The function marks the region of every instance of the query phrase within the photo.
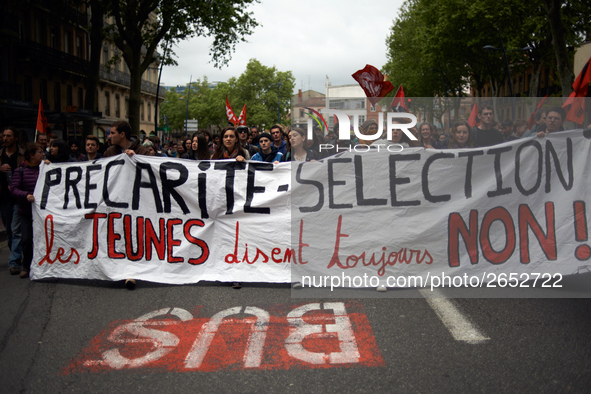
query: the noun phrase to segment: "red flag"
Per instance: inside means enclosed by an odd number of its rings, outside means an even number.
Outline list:
[[[401,84],[397,91],[394,99],[392,103],[392,108],[398,112],[402,112],[399,110],[402,108],[407,112],[409,111],[405,102],[405,97],[402,85]]]
[[[582,124],[585,119],[585,98],[587,95],[588,87],[591,82],[591,57],[585,65],[575,80],[572,86],[573,90],[564,104],[563,107],[567,111],[566,120],[570,120],[578,124]]]
[[[228,121],[234,125],[238,124],[238,120],[235,115],[229,103],[228,98],[226,95],[226,114]]]
[[[535,111],[532,113],[528,121],[528,126],[530,130],[533,128],[536,122],[535,119],[535,115],[538,110],[542,107],[548,96],[547,94],[538,104]]]
[[[378,69],[371,65],[367,64],[364,68],[351,75],[360,85],[374,107],[379,100],[379,98],[384,97],[395,88],[390,81],[385,81],[384,76]]]
[[[468,120],[468,124],[473,128],[475,127],[480,123],[477,121],[478,117],[478,107],[476,102],[475,102],[472,109],[471,113]]]
[[[39,133],[45,134],[49,125],[45,116],[41,99],[39,101],[39,106],[38,115],[37,119],[36,132]]]
[[[246,105],[244,105],[242,110],[238,118],[238,125],[241,126],[246,126],[247,122],[246,121]]]

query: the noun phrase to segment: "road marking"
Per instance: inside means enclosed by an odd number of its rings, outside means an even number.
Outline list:
[[[90,342],[88,346],[63,370],[64,374],[141,368],[180,372],[195,371],[199,372],[225,370],[268,370],[300,368],[370,367],[385,366],[384,362],[361,304],[357,302],[321,302],[300,304],[283,304],[260,307],[252,306],[236,306],[205,316],[200,316],[201,306],[193,313],[180,308],[166,308],[151,312],[134,320],[113,322]]]
[[[437,289],[429,290],[420,288],[419,292],[423,295],[427,302],[453,336],[455,340],[473,344],[479,344],[491,339],[485,335],[461,313],[453,302],[447,298]]]

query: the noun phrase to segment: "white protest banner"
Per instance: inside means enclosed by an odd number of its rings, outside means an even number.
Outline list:
[[[591,183],[588,179],[591,165],[591,133],[580,130],[549,134],[546,138],[526,138],[486,148],[459,150],[443,150],[408,148],[397,154],[374,150],[364,153],[348,152],[325,159],[323,163],[298,163],[292,170],[292,240],[297,264],[292,265],[292,280],[311,287],[373,287],[377,286],[412,287],[420,284],[407,282],[410,275],[424,280],[443,273],[450,277],[479,275],[483,282],[496,281],[502,273],[522,282],[526,277],[525,273],[547,274],[551,277],[589,271],[591,254],[587,222]]]
[[[290,238],[290,197],[289,192],[290,164],[274,165],[270,163],[225,161],[198,161],[140,156],[120,156],[88,162],[42,165],[35,193],[34,216],[34,254],[31,273],[32,279],[55,277],[118,280],[132,278],[164,283],[195,283],[202,280],[257,282],[289,282],[291,261]]]
[[[124,155],[94,162],[42,165],[35,194],[33,279],[53,277],[119,280],[133,278],[165,283],[193,283],[203,280],[254,282],[304,282],[303,277],[318,281],[330,276],[368,276],[376,280],[365,287],[383,284],[388,277],[416,275],[423,278],[446,272],[449,276],[483,275],[483,281],[498,280],[498,274],[546,273],[566,275],[590,270],[591,248],[588,244],[587,207],[591,186],[586,177],[591,165],[591,134],[579,130],[552,134],[544,138],[523,139],[487,148],[459,150],[406,149],[401,153],[377,152],[339,154],[319,162],[270,164],[257,162],[211,161],[196,162],[187,160]]]

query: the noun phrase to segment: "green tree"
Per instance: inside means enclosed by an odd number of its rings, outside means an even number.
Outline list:
[[[267,67],[255,59],[250,59],[245,71],[236,79],[228,80],[229,90],[228,98],[237,117],[246,103],[248,124],[269,126],[278,122],[278,106],[279,110],[280,123],[285,123],[290,109],[290,102],[295,85],[295,79],[291,71],[280,71],[274,67]]]
[[[286,123],[290,107],[290,100],[296,83],[291,71],[279,71],[274,67],[263,66],[257,59],[251,59],[243,73],[238,77],[232,77],[226,82],[217,83],[213,88],[206,77],[191,84],[191,92],[186,88],[183,94],[179,94],[173,91],[166,91],[165,101],[161,108],[161,115],[166,115],[172,128],[178,130],[183,130],[186,113],[186,97],[190,95],[188,115],[190,119],[197,119],[200,127],[207,128],[213,125],[222,130],[228,124],[225,108],[227,96],[234,112],[238,118],[244,105],[246,106],[248,125],[268,126],[277,123],[278,105],[282,124]]]
[[[141,77],[151,63],[155,61],[159,45],[164,41],[170,45],[191,36],[214,36],[214,41],[210,49],[210,54],[215,67],[226,65],[237,43],[244,40],[244,36],[251,34],[257,23],[250,12],[246,11],[248,5],[257,0],[105,0],[108,15],[112,17],[113,22],[108,37],[118,48],[129,69],[130,79],[129,118],[133,131],[139,132],[141,95]],[[170,51],[170,57],[163,60],[171,64],[174,53]]]
[[[560,72],[559,59],[563,62],[562,69],[572,69],[572,64],[563,66],[571,61],[565,47],[579,45],[584,39],[584,33],[589,31],[590,0],[583,0],[584,5],[569,1],[555,0],[500,0],[493,2],[486,0],[407,0],[393,26],[386,42],[388,47],[388,61],[383,70],[393,83],[401,83],[409,95],[442,95],[447,91],[449,95],[459,95],[470,79],[478,93],[486,82],[490,82],[495,96],[499,94],[499,89],[506,81],[503,54],[497,51],[484,52],[483,47],[489,45],[501,48],[501,39],[508,50],[530,46],[532,50],[525,52],[508,52],[509,61],[514,69],[524,69],[529,66],[534,66],[530,96],[537,96],[541,66],[545,64]],[[560,16],[554,22],[560,29],[553,28],[550,23],[549,10],[545,3],[560,3],[552,11]],[[556,40],[558,30],[563,32],[563,38],[558,46],[565,49],[558,54],[556,44],[553,49],[551,43]],[[567,75],[562,83],[563,93],[568,94],[573,77]]]

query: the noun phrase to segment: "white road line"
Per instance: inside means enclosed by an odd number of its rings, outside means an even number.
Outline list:
[[[462,341],[472,344],[479,344],[491,339],[482,333],[460,312],[453,302],[448,299],[437,289],[430,290],[424,289],[419,289],[420,293],[424,296],[427,302],[453,336],[455,340]]]

